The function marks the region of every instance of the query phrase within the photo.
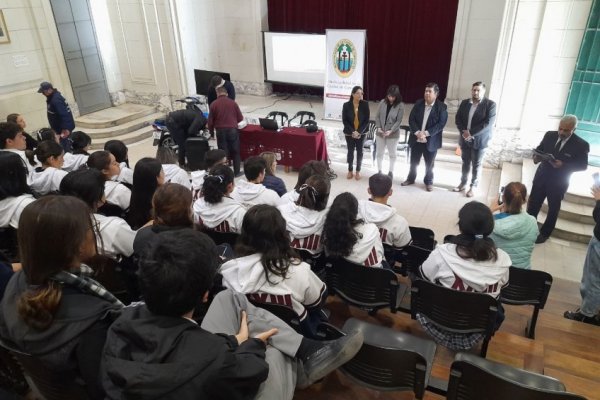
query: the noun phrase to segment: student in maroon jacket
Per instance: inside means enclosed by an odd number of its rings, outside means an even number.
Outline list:
[[[238,123],[243,120],[242,114],[236,102],[228,97],[227,90],[223,86],[216,88],[217,98],[210,106],[208,122],[208,128],[212,136],[215,130],[216,132],[218,148],[226,151],[229,159],[233,161],[234,173],[236,177],[241,175],[240,170],[240,145],[238,128]]]

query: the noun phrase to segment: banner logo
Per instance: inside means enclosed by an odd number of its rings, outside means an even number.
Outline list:
[[[335,44],[333,55],[333,65],[336,72],[340,77],[345,78],[351,76],[355,69],[357,56],[354,44],[349,39],[341,39]]]

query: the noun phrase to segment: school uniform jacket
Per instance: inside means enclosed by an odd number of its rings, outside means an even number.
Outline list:
[[[359,203],[359,216],[367,222],[374,223],[379,229],[380,236],[383,243],[387,244],[394,247],[403,247],[409,244],[412,238],[410,232],[408,223],[406,219],[398,214],[393,207],[368,200],[361,200]]]
[[[291,246],[295,248],[305,250],[313,254],[317,254],[321,253],[323,249],[322,240],[322,232],[327,214],[327,209],[321,211],[311,210],[305,207],[297,205],[291,202],[287,202],[278,208],[286,221],[286,228],[289,234],[291,242]]]
[[[202,197],[195,201],[193,207],[195,219],[204,226],[219,232],[227,232],[240,233],[242,224],[246,211],[242,204],[230,197],[225,196],[219,203],[213,204],[209,203]]]
[[[371,223],[360,223],[353,228],[359,234],[359,238],[357,242],[354,246],[350,255],[345,258],[346,260],[369,267],[382,267],[382,262],[384,259],[384,251],[381,239],[380,240],[379,230],[375,224]]]
[[[165,176],[165,181],[167,182],[176,183],[184,186],[189,189],[191,189],[191,185],[190,178],[187,172],[176,164],[164,164],[162,165]]]
[[[241,179],[237,183],[231,195],[232,198],[242,204],[247,208],[260,204],[265,204],[277,207],[281,204],[281,200],[275,191],[268,189],[261,184],[257,184],[249,182],[245,179]]]
[[[30,186],[32,190],[41,195],[47,194],[51,192],[55,192],[59,190],[61,181],[67,174],[67,172],[62,170],[51,167],[48,167],[44,169],[38,168],[34,171],[32,182]]]
[[[107,203],[119,206],[121,209],[126,210],[129,208],[130,203],[131,193],[130,189],[116,181],[109,180],[105,182],[105,195]]]
[[[62,169],[68,172],[74,171],[80,168],[80,166],[86,163],[90,155],[82,154],[74,154],[67,152],[64,155],[64,161]]]
[[[15,197],[9,197],[0,201],[0,228],[12,227],[18,230],[18,224],[21,213],[26,206],[35,201],[35,198],[30,194],[25,194]]]
[[[131,185],[133,185],[133,170],[127,166],[126,162],[122,162],[118,165],[120,165],[120,171],[119,175],[112,178],[113,181],[122,182]]]
[[[110,217],[99,214],[94,214],[94,217],[98,224],[100,236],[98,239],[98,248],[102,248],[105,254],[114,258],[119,255],[122,255],[128,257],[133,254],[133,243],[136,235],[136,231],[132,230],[124,219],[117,217]]]

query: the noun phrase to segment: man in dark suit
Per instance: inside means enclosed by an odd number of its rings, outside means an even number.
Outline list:
[[[470,169],[472,169],[472,174],[470,188],[466,193],[466,197],[473,197],[475,188],[477,187],[481,174],[482,162],[488,143],[492,136],[492,132],[496,114],[496,103],[484,97],[487,88],[483,82],[475,82],[472,86],[470,99],[466,99],[462,101],[456,114],[455,121],[460,134],[459,139],[459,144],[461,148],[462,168],[461,183],[452,191],[459,192],[465,190]]]
[[[574,133],[578,121],[575,115],[565,115],[560,121],[558,131],[548,131],[545,135],[540,144],[535,150],[552,155],[553,159],[543,161],[541,157],[534,153],[533,159],[534,163],[541,163],[535,174],[527,208],[527,212],[536,218],[546,197],[548,200],[548,210],[546,219],[540,230],[536,243],[544,243],[551,234],[556,224],[562,200],[568,188],[570,177],[573,172],[587,169],[589,148],[589,144]]]
[[[428,83],[425,88],[424,99],[418,100],[412,109],[409,118],[409,124],[411,133],[409,139],[409,145],[411,149],[410,166],[410,170],[408,176],[401,186],[405,186],[414,184],[416,176],[416,171],[422,156],[425,160],[426,172],[424,180],[428,192],[433,191],[433,167],[437,151],[442,145],[442,132],[448,117],[446,104],[436,99],[439,93],[439,86],[435,83]]]

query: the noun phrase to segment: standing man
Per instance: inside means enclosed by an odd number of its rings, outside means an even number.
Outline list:
[[[240,144],[238,127],[238,123],[243,120],[242,114],[236,102],[228,97],[228,93],[225,87],[221,86],[216,88],[217,98],[210,106],[208,122],[208,128],[212,136],[216,130],[217,144],[218,148],[224,150],[227,154],[229,159],[233,161],[234,175],[237,177],[241,175],[240,168]]]
[[[462,168],[461,183],[452,190],[458,192],[464,191],[466,186],[470,168],[472,171],[470,188],[466,193],[466,197],[473,197],[481,175],[482,162],[488,143],[492,136],[494,123],[496,116],[496,106],[495,102],[484,97],[486,90],[486,85],[482,82],[478,81],[472,85],[471,94],[471,98],[462,101],[456,114],[455,121],[460,134],[459,139],[459,144],[461,148]]]
[[[199,136],[200,131],[205,127],[207,121],[203,114],[200,110],[196,111],[194,110],[184,109],[174,111],[168,114],[166,121],[166,125],[173,139],[178,146],[178,162],[181,167],[185,166],[186,162],[186,151],[185,144],[188,137]]]
[[[536,243],[544,243],[551,234],[556,224],[562,200],[568,188],[570,177],[573,172],[587,169],[589,148],[589,144],[574,133],[578,122],[577,117],[573,115],[564,115],[560,121],[558,131],[548,131],[544,136],[540,144],[535,150],[552,156],[549,160],[543,160],[541,156],[534,154],[533,159],[535,164],[541,163],[535,174],[527,208],[527,212],[536,218],[546,197],[548,201],[548,210],[546,219],[540,230]]]
[[[425,159],[426,173],[424,179],[427,192],[433,191],[433,170],[435,158],[438,150],[442,145],[442,132],[448,117],[446,105],[437,99],[439,92],[439,86],[435,83],[428,83],[425,88],[424,99],[418,100],[411,111],[409,118],[409,124],[411,133],[409,139],[409,145],[411,149],[410,166],[410,170],[407,178],[400,186],[406,186],[414,184],[421,157]]]
[[[207,100],[209,107],[217,98],[216,88],[220,87],[224,87],[227,91],[228,96],[231,100],[235,100],[236,95],[235,88],[231,82],[224,79],[219,75],[214,75],[211,79],[208,89],[208,93]]]
[[[60,143],[65,152],[70,151],[71,145],[69,137],[75,126],[74,119],[69,104],[59,91],[55,89],[50,82],[42,82],[38,90],[38,93],[42,93],[47,99],[47,115],[50,126],[60,138]]]

